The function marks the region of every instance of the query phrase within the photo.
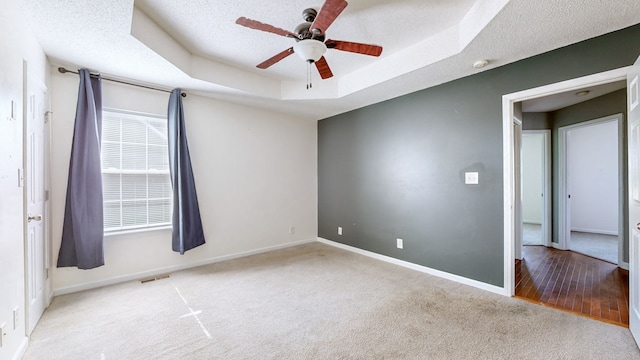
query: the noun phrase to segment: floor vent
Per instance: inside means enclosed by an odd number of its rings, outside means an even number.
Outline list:
[[[170,277],[170,274],[162,274],[164,275],[160,275],[153,277],[140,280],[140,282],[144,284],[144,283],[151,282],[157,280],[165,279]]]

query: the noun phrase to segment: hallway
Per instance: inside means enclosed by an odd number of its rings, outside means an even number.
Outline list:
[[[572,231],[570,241],[570,250],[581,254],[607,261],[613,264],[618,264],[618,236]],[[523,245],[544,245],[542,238],[542,232],[541,225],[537,224],[523,223]]]
[[[516,262],[516,292],[515,296],[536,303],[557,308],[617,325],[628,327],[629,321],[629,292],[628,271],[619,268],[613,264],[590,257],[569,251],[558,250],[541,246],[523,246],[523,252],[524,260]]]

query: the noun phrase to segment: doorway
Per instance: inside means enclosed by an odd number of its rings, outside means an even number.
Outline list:
[[[522,192],[521,198],[522,216],[523,246],[530,246],[535,245],[550,246],[551,240],[551,130],[524,130],[522,134],[521,149],[521,163],[520,167]]]
[[[515,193],[520,184],[516,179],[521,171],[513,145],[519,141],[514,138],[518,135],[513,133],[504,136],[505,204],[505,295],[515,296],[517,280],[517,296],[551,306],[563,308],[588,315],[594,304],[605,305],[589,317],[615,322],[616,307],[607,307],[612,301],[607,294],[627,294],[623,296],[613,296],[616,302],[629,303],[629,273],[616,265],[568,251],[558,251],[553,248],[568,249],[571,241],[568,236],[560,241],[562,234],[571,230],[570,217],[564,216],[566,206],[570,204],[571,191],[554,191],[554,222],[552,247],[527,247],[528,259],[516,263],[514,258],[506,260],[511,246],[517,246],[517,240],[508,237],[514,227],[518,226],[515,209],[519,207],[518,198],[506,195]],[[625,91],[628,67],[503,96],[503,129],[507,130],[507,119],[519,108],[531,107],[532,102],[548,102],[553,98],[558,107],[542,110],[551,122],[537,125],[553,130],[554,158],[562,160],[554,164],[555,174],[565,173],[554,178],[553,183],[559,187],[564,182],[564,189],[570,189],[571,182],[558,180],[569,178],[567,174],[578,171],[571,168],[567,149],[561,139],[571,138],[571,132],[564,133],[557,128],[584,121],[584,114],[609,113],[611,103],[614,111],[624,112],[626,96]],[[626,191],[624,177],[625,164],[621,159],[627,154],[623,150],[623,119],[621,115],[615,119],[614,133],[619,140],[613,149],[617,154],[614,185],[616,203],[614,212],[618,214],[615,232],[624,239],[624,195]],[[592,286],[609,289],[593,293],[596,298],[577,299],[572,292],[577,287],[586,289]],[[617,92],[610,97],[575,107],[571,106],[613,92]],[[617,321],[624,326],[632,316],[619,313]],[[582,100],[576,99],[592,91],[601,94]],[[620,258],[624,259],[624,244],[619,242]],[[592,146],[598,137],[587,140],[587,146]],[[583,173],[580,177],[593,179],[593,175]],[[559,218],[564,222],[556,227]],[[574,130],[587,123],[574,126]],[[579,137],[579,133],[575,132],[573,137]],[[599,121],[614,121],[604,118]],[[584,148],[576,153],[588,151]],[[618,279],[610,284],[606,281]],[[531,252],[534,248],[541,253]],[[515,153],[507,154],[510,149]]]
[[[624,185],[623,138],[624,130],[623,113],[559,128],[559,158],[560,162],[559,197],[560,201],[559,212],[559,248],[573,251],[628,268],[624,261]]]
[[[515,254],[516,242],[514,233],[517,226],[516,219],[516,209],[518,204],[515,198],[516,187],[514,180],[519,172],[515,158],[513,122],[516,104],[523,101],[569,92],[576,92],[588,87],[594,87],[626,80],[629,67],[627,67],[548,85],[509,94],[503,96],[503,144],[504,222],[504,290],[506,296],[515,296]]]

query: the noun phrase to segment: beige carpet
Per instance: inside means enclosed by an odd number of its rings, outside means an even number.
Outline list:
[[[542,234],[542,228],[540,224],[523,223],[523,237],[522,242],[524,246],[531,245],[544,245]]]
[[[84,292],[56,297],[33,333],[24,359],[640,359],[640,353],[627,329],[487,292],[372,259],[319,243],[314,243],[175,273],[170,278],[147,283],[131,282]]]
[[[570,250],[606,261],[614,264],[618,264],[618,237],[609,235],[571,231]]]

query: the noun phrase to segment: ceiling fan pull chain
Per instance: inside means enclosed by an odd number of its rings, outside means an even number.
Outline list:
[[[312,61],[308,59],[307,64],[307,90],[311,89],[312,88],[311,77],[311,65]]]

